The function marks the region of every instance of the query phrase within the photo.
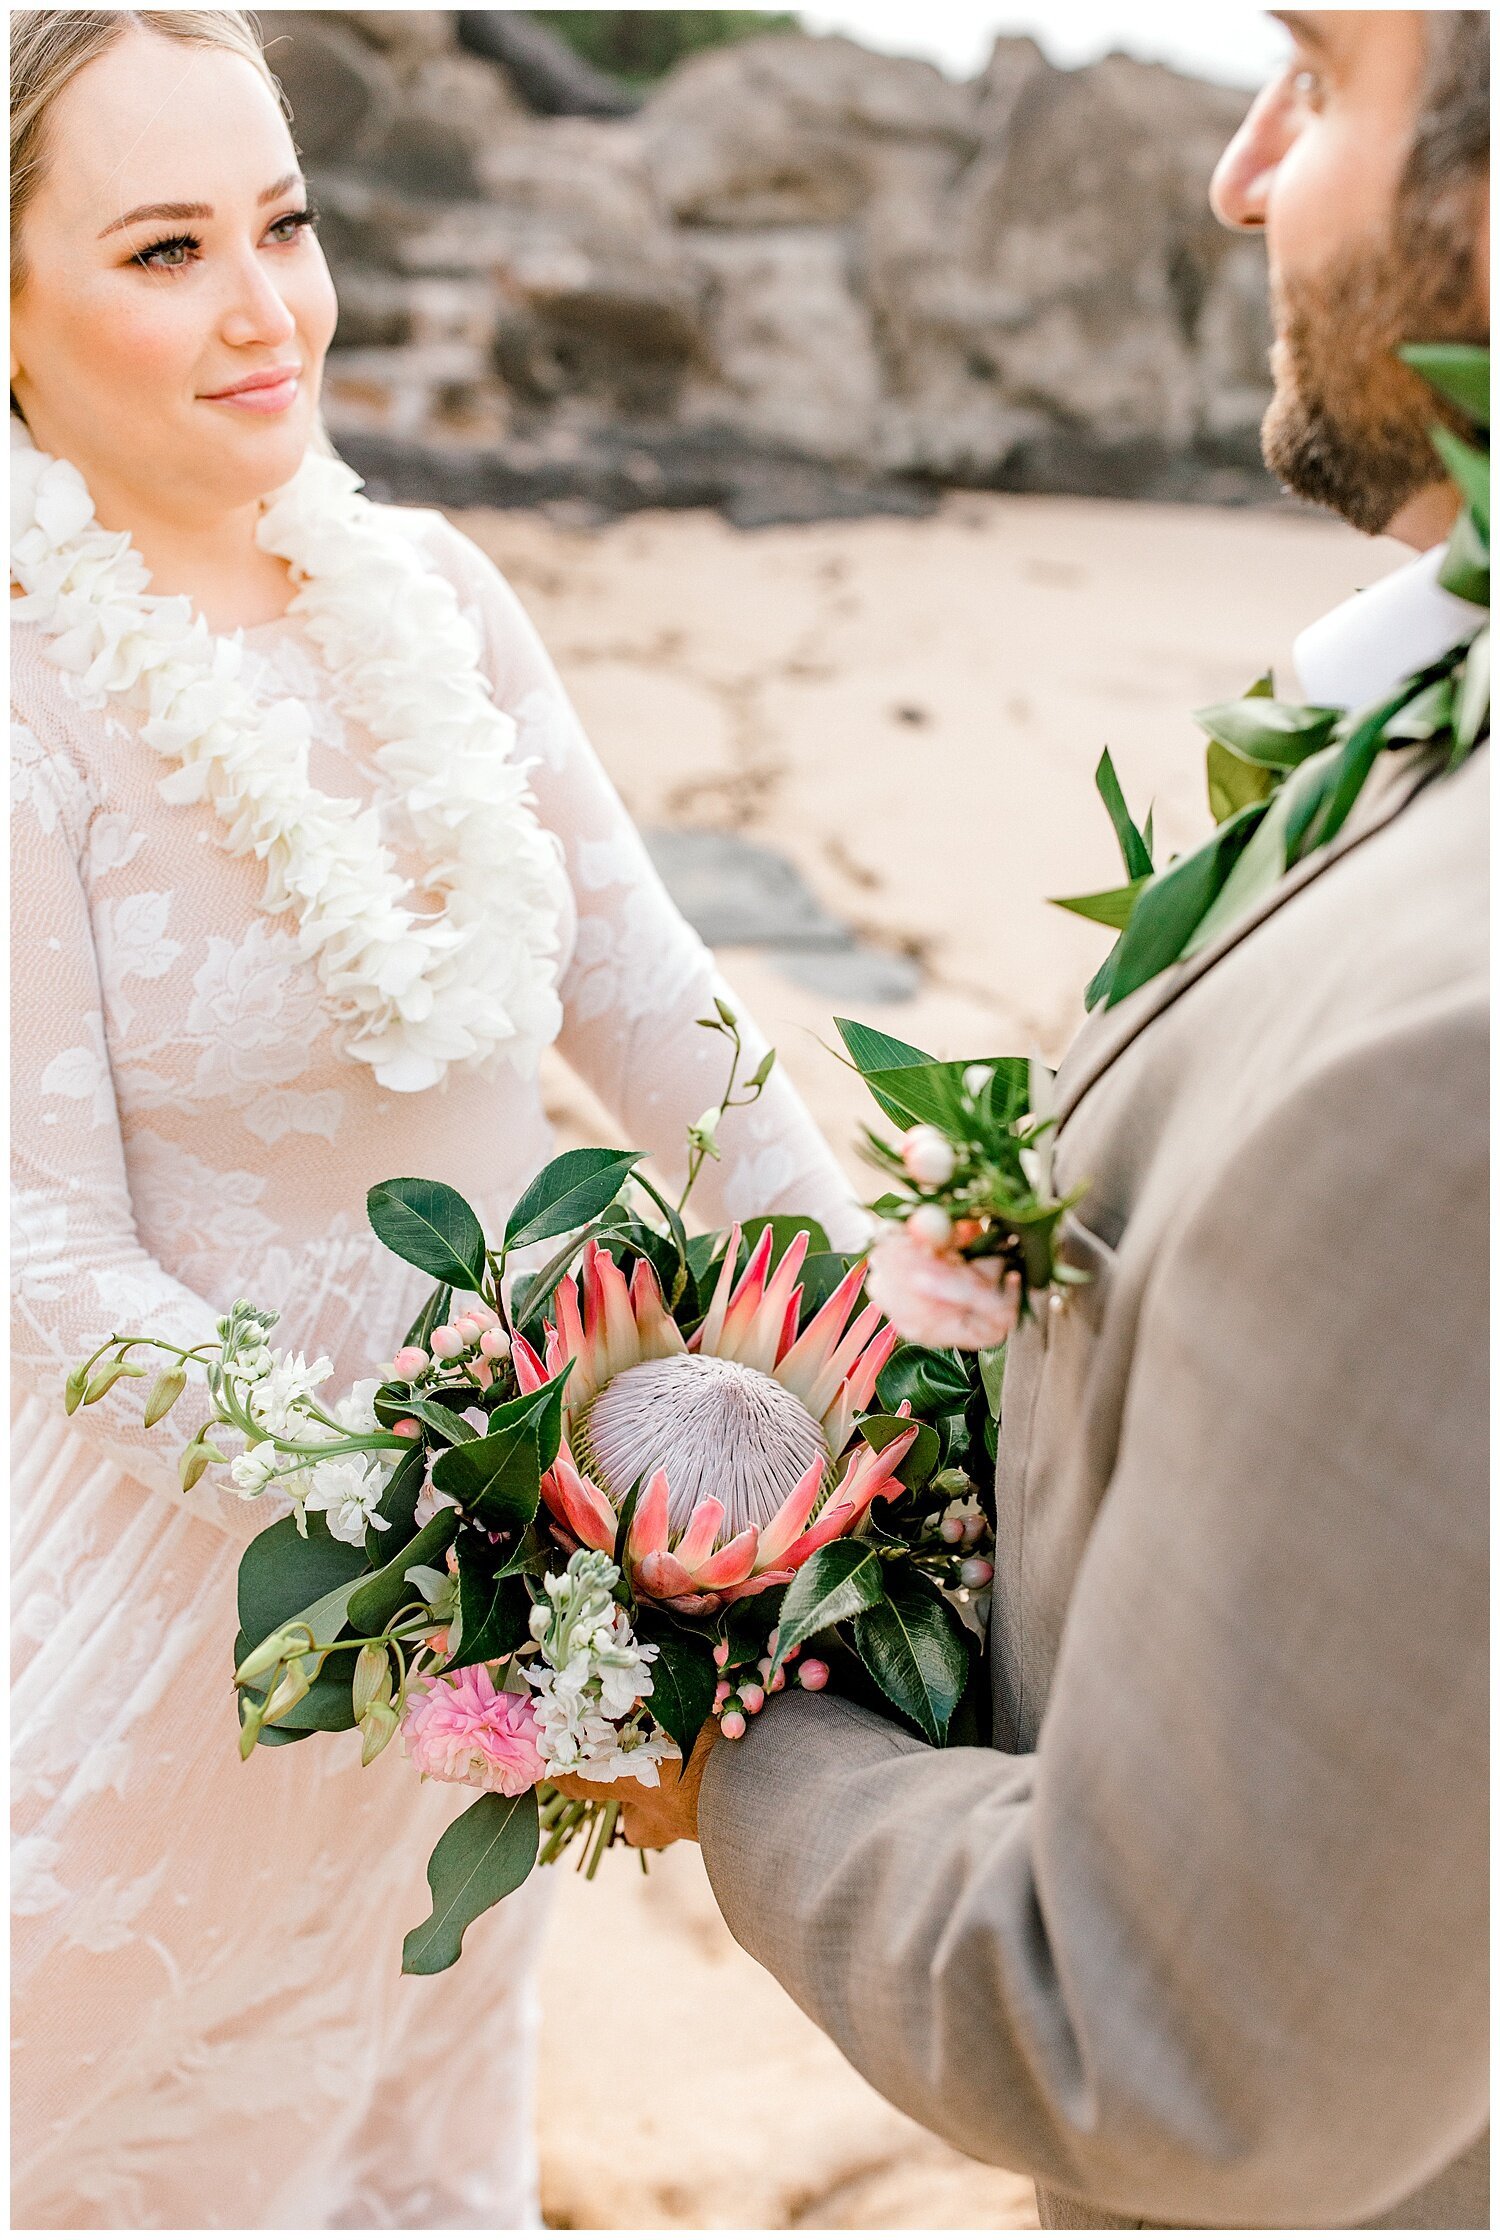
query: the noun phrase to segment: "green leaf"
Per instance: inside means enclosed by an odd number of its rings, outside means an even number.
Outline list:
[[[485,1281],[485,1239],[477,1216],[462,1195],[441,1182],[420,1178],[397,1178],[373,1186],[367,1194],[367,1215],[376,1234],[397,1256],[445,1283],[479,1292]]]
[[[352,1680],[356,1654],[353,1650],[328,1658],[306,1694],[273,1723],[262,1727],[259,1739],[261,1745],[272,1744],[285,1736],[348,1731],[356,1724],[352,1706]]]
[[[1487,428],[1490,423],[1490,355],[1487,347],[1460,343],[1406,344],[1396,353],[1446,399],[1453,403],[1476,425]]]
[[[1475,606],[1488,607],[1490,595],[1488,547],[1469,514],[1460,515],[1450,535],[1438,581],[1441,587]]]
[[[1263,696],[1195,710],[1193,720],[1215,741],[1246,761],[1277,771],[1292,768],[1326,746],[1343,713],[1339,709],[1277,702]]]
[[[535,1514],[540,1496],[541,1469],[534,1423],[525,1419],[463,1446],[449,1449],[435,1460],[432,1473],[434,1487],[461,1503],[468,1514],[494,1530],[523,1530]]]
[[[433,1850],[426,1873],[434,1904],[429,1918],[406,1936],[403,1946],[402,1974],[432,1976],[458,1961],[465,1932],[475,1919],[521,1885],[535,1863],[538,1838],[538,1807],[535,1789],[514,1798],[485,1794],[449,1826]]]
[[[941,1443],[937,1432],[931,1424],[923,1423],[913,1444],[897,1468],[897,1479],[911,1491],[918,1491],[938,1465]],[[913,1419],[892,1414],[873,1413],[858,1420],[858,1431],[872,1449],[878,1453],[913,1429]]]
[[[1259,808],[1245,809],[1222,825],[1211,840],[1192,854],[1179,859],[1156,877],[1140,897],[1129,929],[1122,935],[1110,979],[1108,1002],[1113,1005],[1177,960],[1191,934],[1227,878],[1238,855],[1263,813]]]
[[[914,1065],[925,1066],[934,1062],[933,1056],[915,1046],[854,1021],[836,1017],[834,1023],[856,1069],[862,1074]]]
[[[1253,908],[1280,881],[1287,867],[1287,823],[1295,801],[1289,787],[1282,788],[1234,865],[1223,886],[1181,950],[1184,961],[1204,949]]]
[[[950,1352],[903,1343],[896,1348],[877,1379],[877,1394],[882,1407],[893,1418],[903,1401],[909,1401],[916,1416],[925,1418],[963,1407],[972,1389],[970,1373]]]
[[[528,1638],[532,1596],[524,1578],[512,1573],[489,1574],[479,1557],[479,1549],[461,1544],[459,1554],[459,1601],[461,1621],[458,1658],[464,1666],[487,1663],[509,1655]]]
[[[515,1205],[506,1228],[506,1250],[511,1251],[575,1230],[598,1217],[616,1197],[640,1159],[641,1153],[589,1147],[566,1152],[546,1165]]]
[[[415,1508],[426,1477],[426,1456],[420,1444],[414,1444],[408,1453],[401,1457],[380,1498],[378,1510],[388,1521],[384,1531],[372,1525],[367,1530],[365,1544],[367,1557],[377,1567],[385,1561],[384,1550],[404,1545],[415,1532]]]
[[[1221,825],[1241,809],[1268,799],[1275,788],[1277,780],[1273,769],[1247,760],[1217,740],[1211,740],[1206,753],[1206,770],[1209,807],[1216,825]]]
[[[998,1423],[1000,1418],[1006,1355],[1006,1346],[1003,1342],[999,1347],[980,1351],[978,1359],[983,1389],[991,1418]]]
[[[1439,424],[1435,424],[1428,430],[1433,443],[1469,509],[1481,536],[1488,542],[1490,532],[1490,460],[1487,452],[1476,449]]]
[[[1472,642],[1461,671],[1454,720],[1455,746],[1460,753],[1466,754],[1486,729],[1490,707],[1490,633],[1487,625]]]
[[[441,1508],[383,1568],[359,1586],[349,1601],[348,1622],[355,1635],[378,1635],[384,1631],[398,1611],[417,1598],[405,1575],[410,1566],[442,1559],[458,1532],[459,1520],[453,1509]]]
[[[482,1436],[464,1417],[436,1400],[414,1396],[406,1407],[408,1414],[437,1433],[452,1447],[462,1446]],[[474,1394],[474,1405],[481,1405],[481,1395],[476,1387]]]
[[[783,1663],[788,1652],[820,1630],[848,1620],[882,1599],[885,1592],[883,1568],[878,1551],[867,1542],[846,1538],[831,1541],[807,1559],[787,1588],[778,1620],[777,1664]]]
[[[1136,901],[1147,882],[1143,876],[1125,886],[1096,893],[1070,897],[1048,897],[1052,905],[1099,924],[1121,931],[1128,923]]]
[[[968,1673],[968,1653],[959,1624],[945,1602],[905,1563],[888,1567],[886,1599],[855,1617],[856,1650],[891,1702],[913,1722],[930,1743],[942,1745]]]
[[[711,1714],[718,1675],[708,1640],[674,1625],[659,1608],[642,1606],[635,1612],[634,1625],[638,1638],[655,1643],[659,1652],[651,1667],[653,1686],[646,1703],[652,1717],[672,1738],[686,1761],[697,1735]]]
[[[1110,817],[1121,851],[1127,876],[1132,882],[1151,875],[1153,868],[1150,850],[1128,811],[1111,756],[1106,748],[1095,771],[1096,787]]]
[[[358,1579],[368,1568],[362,1548],[333,1539],[321,1514],[308,1514],[306,1539],[298,1533],[294,1516],[283,1516],[251,1540],[239,1563],[237,1588],[239,1624],[246,1654],[292,1618],[335,1590]]]

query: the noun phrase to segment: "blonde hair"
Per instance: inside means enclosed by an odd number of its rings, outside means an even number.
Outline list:
[[[80,70],[107,50],[132,26],[187,44],[225,49],[252,63],[287,114],[284,97],[264,57],[255,18],[245,10],[204,8],[167,11],[29,9],[12,13],[10,34],[11,276],[12,294],[23,284],[25,274],[19,242],[21,220],[44,171],[46,120],[52,104]]]

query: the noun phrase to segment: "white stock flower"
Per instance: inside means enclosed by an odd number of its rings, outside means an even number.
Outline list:
[[[532,1631],[541,1657],[524,1669],[535,1695],[543,1758],[559,1772],[576,1772],[597,1783],[633,1777],[647,1786],[657,1786],[659,1763],[680,1754],[668,1736],[650,1727],[642,1709],[653,1688],[650,1666],[658,1650],[636,1640],[626,1611],[614,1600],[620,1574],[613,1562],[597,1550],[576,1550],[563,1574],[546,1574],[542,1599],[531,1612]]]
[[[388,1530],[390,1521],[378,1514],[378,1504],[386,1482],[386,1474],[380,1462],[371,1456],[356,1453],[335,1456],[312,1465],[304,1507],[325,1513],[331,1537],[353,1545],[362,1541],[369,1525]]]
[[[242,1396],[248,1412],[260,1429],[273,1436],[293,1436],[307,1423],[301,1404],[334,1372],[331,1360],[323,1356],[309,1366],[302,1354],[285,1355],[269,1348],[269,1365],[242,1382]],[[234,1371],[237,1381],[243,1379],[243,1367],[237,1360]]]

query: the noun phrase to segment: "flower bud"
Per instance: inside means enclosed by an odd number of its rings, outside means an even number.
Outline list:
[[[773,1674],[768,1685],[770,1693],[780,1692],[785,1688],[787,1675],[785,1667],[776,1670]]]
[[[465,1343],[454,1327],[443,1325],[432,1331],[430,1344],[432,1354],[437,1360],[446,1361],[455,1358],[465,1350]]]
[[[721,1706],[728,1698],[732,1691],[729,1683],[721,1679],[716,1685],[714,1701],[716,1707]]]
[[[803,1661],[798,1673],[798,1678],[802,1687],[810,1692],[817,1692],[825,1687],[830,1677],[830,1669],[822,1659],[808,1658]]]
[[[310,1638],[305,1628],[279,1630],[269,1636],[251,1651],[235,1670],[234,1681],[237,1686],[247,1685],[268,1676],[289,1656],[302,1653]]]
[[[993,1077],[994,1068],[991,1064],[975,1063],[965,1068],[962,1078],[966,1094],[972,1099],[976,1099],[983,1094]]]
[[[409,1417],[403,1417],[395,1422],[391,1427],[394,1435],[406,1438],[416,1438],[419,1434],[419,1425],[417,1419]]]
[[[483,1330],[480,1339],[480,1351],[486,1358],[498,1361],[509,1357],[511,1350],[510,1341],[503,1330],[489,1325]]]
[[[982,1557],[968,1557],[959,1566],[959,1580],[965,1588],[978,1589],[989,1585],[994,1575],[994,1566]]]
[[[192,1490],[203,1476],[209,1466],[211,1455],[207,1448],[199,1441],[194,1441],[184,1451],[179,1460],[179,1481],[184,1492]]]
[[[961,1544],[965,1537],[965,1527],[963,1518],[955,1516],[946,1516],[942,1519],[939,1529],[940,1537],[945,1544],[955,1546]]]
[[[291,1665],[265,1705],[262,1716],[265,1723],[273,1723],[303,1699],[310,1691],[311,1681],[304,1661],[300,1660]]]
[[[239,1741],[239,1751],[242,1761],[247,1760],[256,1746],[264,1722],[262,1710],[249,1697],[242,1697],[240,1705],[241,1715],[241,1727]]]
[[[953,1227],[951,1218],[942,1207],[935,1204],[922,1204],[908,1218],[906,1225],[909,1232],[924,1245],[935,1251],[943,1250],[950,1243]]]
[[[357,1658],[352,1685],[352,1707],[356,1723],[362,1724],[365,1714],[373,1704],[390,1701],[392,1678],[390,1659],[384,1644],[371,1643],[362,1647]]]
[[[372,1703],[358,1724],[362,1735],[361,1766],[368,1766],[384,1749],[398,1730],[400,1717],[389,1702]]]
[[[80,1364],[68,1373],[64,1389],[64,1413],[71,1416],[82,1403],[88,1380],[88,1370]]]
[[[928,1124],[919,1124],[908,1131],[901,1142],[901,1157],[907,1172],[916,1182],[926,1187],[941,1187],[951,1180],[957,1164],[954,1148],[937,1128]]]
[[[976,1513],[969,1516],[964,1520],[964,1532],[966,1544],[972,1545],[980,1539],[984,1531],[985,1521],[982,1515]]]
[[[746,1730],[746,1722],[744,1717],[739,1711],[726,1711],[720,1721],[722,1734],[728,1739],[735,1740],[742,1738]]]
[[[143,1421],[146,1428],[151,1428],[171,1410],[187,1385],[187,1370],[179,1365],[164,1370],[154,1384],[147,1400]]]
[[[408,1381],[420,1375],[429,1365],[429,1355],[421,1346],[409,1345],[399,1348],[392,1359],[392,1368],[395,1376]]]
[[[146,1373],[144,1369],[129,1363],[122,1358],[103,1364],[94,1371],[83,1393],[82,1404],[88,1406],[102,1398],[120,1378],[142,1378]]]
[[[750,1683],[741,1686],[739,1691],[740,1701],[745,1711],[752,1716],[760,1712],[766,1700],[764,1688],[754,1683]]]
[[[714,1645],[712,1652],[714,1664],[722,1669],[728,1659],[728,1647],[726,1643],[720,1642]]]

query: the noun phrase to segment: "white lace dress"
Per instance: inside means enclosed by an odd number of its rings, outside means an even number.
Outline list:
[[[237,1759],[228,1663],[239,1553],[272,1514],[203,1482],[186,1498],[177,1490],[173,1425],[145,1434],[131,1383],[69,1423],[60,1412],[63,1373],[114,1327],[203,1340],[237,1291],[282,1307],[284,1341],[333,1358],[343,1383],[388,1354],[428,1286],[375,1245],[362,1214],[367,1186],[392,1174],[427,1173],[459,1187],[495,1226],[550,1147],[540,1094],[507,1067],[491,1082],[459,1069],[422,1095],[389,1093],[339,1051],[288,923],[261,913],[259,867],[220,849],[211,811],[161,801],[163,765],[126,724],[78,709],[30,624],[12,630],[17,721],[13,834],[13,1110],[15,1242],[13,2221],[43,2228],[509,2227],[536,2221],[532,2112],[533,1978],[546,1876],[474,1926],[457,1970],[434,1980],[399,1976],[400,1935],[427,1913],[425,1858],[468,1793],[416,1782],[397,1747],[361,1773],[353,1735]],[[672,907],[517,601],[481,554],[437,515],[402,516],[481,627],[497,702],[517,719],[542,818],[563,840],[578,916],[560,1049],[618,1119],[619,1139],[677,1165],[684,1127],[718,1096],[725,1045],[692,1026],[714,987],[710,957]],[[732,1118],[698,1210],[713,1219],[777,1209],[815,1213],[846,1243],[861,1233],[847,1184],[794,1093],[776,1080],[760,1105]],[[247,633],[260,691],[300,696],[318,711],[312,780],[328,793],[379,799],[370,738],[344,728],[302,625],[290,619]]]

